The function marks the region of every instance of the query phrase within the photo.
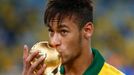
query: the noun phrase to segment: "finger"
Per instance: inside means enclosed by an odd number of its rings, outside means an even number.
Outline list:
[[[26,60],[28,56],[28,46],[26,45],[24,45],[23,54],[23,62],[24,68],[22,69],[26,70]]]
[[[24,45],[23,54],[23,66],[24,64],[22,75],[26,75],[27,73],[27,69],[28,69],[26,65],[27,65],[26,62],[26,60],[29,54],[28,51],[28,46],[26,45]]]
[[[43,62],[45,58],[44,56],[41,56],[37,61],[32,64],[29,70],[30,73],[31,71],[31,73],[37,68],[40,63],[41,65],[41,62]]]
[[[28,56],[28,46],[26,45],[24,45],[23,56],[24,62]]]
[[[38,75],[43,75],[45,68],[46,70],[46,65],[44,64],[41,68],[41,69],[36,72],[37,74]]]
[[[39,53],[39,51],[36,51],[32,53],[27,57],[26,62],[26,64],[30,64],[30,63]]]

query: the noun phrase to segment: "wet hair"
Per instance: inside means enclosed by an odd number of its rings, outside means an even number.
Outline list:
[[[70,16],[68,17],[70,17],[74,16],[77,23],[78,23],[78,27],[81,28],[88,22],[93,22],[93,10],[92,1],[90,0],[49,0],[47,4],[47,5],[44,15],[44,21],[45,25],[49,26],[50,21],[54,19],[56,17],[59,23],[60,22],[64,19],[63,18]]]

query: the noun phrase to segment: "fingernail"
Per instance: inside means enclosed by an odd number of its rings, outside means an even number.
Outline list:
[[[46,66],[46,64],[44,64],[43,67],[44,69]]]
[[[25,43],[24,48],[24,49],[28,48],[28,47]]]
[[[45,59],[45,57],[43,56],[41,56],[41,59]]]

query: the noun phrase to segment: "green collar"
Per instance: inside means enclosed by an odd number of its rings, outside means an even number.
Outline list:
[[[91,64],[90,66],[89,64],[89,66],[86,71],[85,71],[83,75],[98,75],[98,74],[103,66],[103,65],[105,61],[101,54],[97,51],[99,50],[97,50],[93,48],[92,47],[92,51],[94,55],[94,58]],[[60,68],[60,73],[63,75],[64,75],[65,72],[63,64]]]

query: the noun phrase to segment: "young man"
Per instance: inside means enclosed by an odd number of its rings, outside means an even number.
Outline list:
[[[89,0],[50,0],[48,3],[47,8],[45,12],[44,21],[45,23],[49,28],[50,45],[55,48],[57,49],[61,56],[62,64],[60,68],[60,73],[63,75],[124,75],[124,74],[112,66],[106,63],[104,59],[98,51],[98,50],[91,48],[91,38],[94,30],[93,19],[93,11],[92,2]],[[40,57],[38,61],[31,65],[30,66],[30,62],[37,54],[38,56],[38,52],[28,55],[28,49],[26,45],[24,48],[24,57],[23,55],[24,61],[24,66],[23,75],[34,75],[34,72],[35,68],[46,58]],[[42,75],[46,65],[44,64],[36,73],[36,75]]]

